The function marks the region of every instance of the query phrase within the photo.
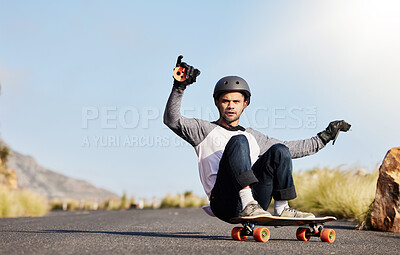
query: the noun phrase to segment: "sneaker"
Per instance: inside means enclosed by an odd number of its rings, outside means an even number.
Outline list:
[[[280,217],[293,218],[315,218],[315,215],[311,213],[302,212],[297,210],[293,208],[286,207],[283,211]]]
[[[258,201],[253,201],[248,204],[247,205],[242,212],[239,213],[239,217],[242,218],[253,218],[263,216],[272,216],[269,212],[265,211],[257,202]]]

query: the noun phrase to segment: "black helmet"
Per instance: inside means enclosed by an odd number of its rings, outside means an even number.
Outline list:
[[[228,76],[221,78],[217,83],[214,90],[213,96],[216,101],[222,93],[229,92],[239,92],[243,93],[245,97],[245,101],[247,101],[247,105],[251,104],[250,103],[250,95],[251,97],[250,89],[247,83],[243,78],[236,76]]]

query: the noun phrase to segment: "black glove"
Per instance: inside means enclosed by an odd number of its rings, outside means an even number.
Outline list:
[[[189,65],[184,62],[180,62],[183,57],[184,56],[180,55],[177,60],[176,67],[174,70],[174,76],[173,74],[174,80],[174,86],[178,88],[185,89],[187,85],[189,85],[195,82],[196,82],[196,77],[200,75],[200,71],[192,66]]]
[[[319,138],[320,137],[324,144],[327,144],[329,141],[334,140],[333,143],[334,144],[338,135],[340,131],[346,132],[350,129],[351,125],[343,120],[338,120],[340,121],[332,121],[327,128],[323,131],[318,133]]]

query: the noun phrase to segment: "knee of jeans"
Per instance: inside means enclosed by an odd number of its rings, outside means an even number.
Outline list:
[[[245,150],[249,150],[249,144],[246,136],[244,135],[234,135],[236,136],[232,136],[229,141],[225,148],[225,149],[229,149],[230,148],[235,150],[239,150],[243,149]]]
[[[283,144],[276,144],[271,147],[272,152],[278,154],[282,157],[291,159],[291,154],[289,148]]]
[[[241,134],[240,135],[236,135],[231,137],[229,141],[229,142],[234,143],[242,144],[244,145],[248,145],[248,141],[246,136]]]

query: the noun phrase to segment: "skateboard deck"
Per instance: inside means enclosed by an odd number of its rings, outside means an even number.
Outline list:
[[[244,241],[249,236],[253,236],[256,241],[265,242],[269,241],[270,235],[269,230],[264,227],[255,227],[258,226],[295,226],[308,225],[308,227],[301,227],[297,229],[296,236],[297,239],[303,241],[309,241],[312,236],[319,237],[324,242],[332,243],[335,239],[335,231],[332,229],[325,229],[323,226],[325,222],[337,220],[336,218],[332,216],[312,218],[291,218],[272,216],[259,216],[261,217],[243,218],[234,218],[230,220],[231,224],[239,223],[243,225],[243,227],[236,227],[232,229],[231,235],[234,240]]]
[[[333,221],[337,220],[335,217],[331,216],[312,218],[292,218],[273,216],[263,216],[261,217],[249,218],[245,219],[243,218],[239,218],[239,217],[231,219],[231,223],[242,223],[251,222],[256,225],[263,226],[294,226],[312,224],[330,222],[328,221]]]

